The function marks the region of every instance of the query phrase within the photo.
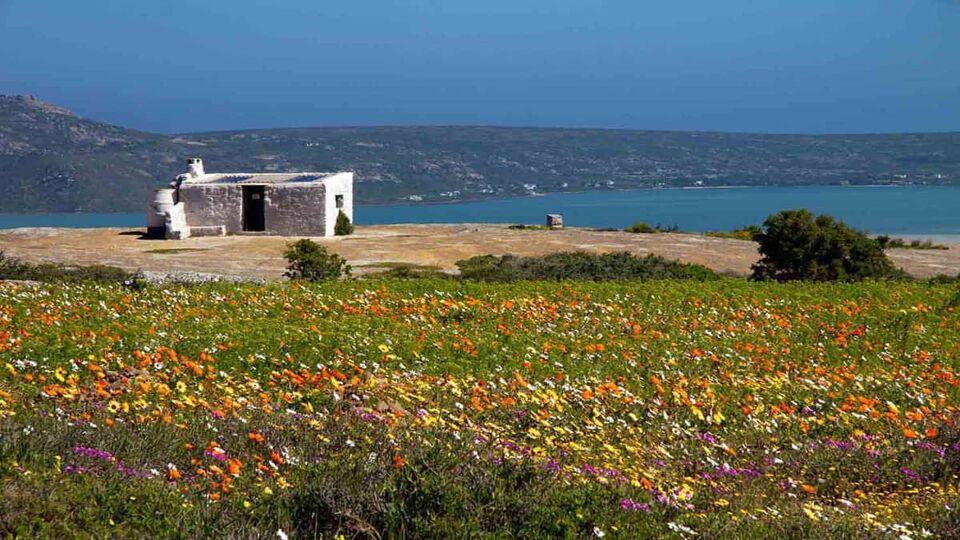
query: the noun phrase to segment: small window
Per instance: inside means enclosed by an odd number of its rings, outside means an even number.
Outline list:
[[[335,202],[336,208],[340,209],[344,207],[344,195],[340,194],[341,195],[335,195]]]

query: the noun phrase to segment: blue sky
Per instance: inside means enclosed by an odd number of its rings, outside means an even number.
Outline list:
[[[142,129],[171,132],[291,126],[417,124],[482,124],[769,132],[863,132],[960,131],[960,0],[657,0],[209,0],[201,1],[65,0],[0,0],[0,93],[37,95],[89,117]]]

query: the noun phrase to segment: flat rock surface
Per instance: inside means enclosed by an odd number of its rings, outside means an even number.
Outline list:
[[[392,262],[434,267],[451,273],[456,270],[455,261],[476,255],[493,254],[539,255],[560,251],[580,250],[593,252],[628,251],[639,255],[654,254],[668,258],[705,265],[717,271],[747,274],[758,257],[756,243],[678,233],[636,234],[579,229],[549,230],[513,230],[504,225],[487,224],[358,226],[353,236],[314,239],[350,261],[355,273],[379,271]],[[272,279],[281,277],[285,266],[282,254],[286,245],[296,238],[246,235],[196,238],[178,241],[143,239],[143,229],[116,229],[19,228],[0,231],[0,250],[29,262],[53,262],[77,265],[105,264],[132,270],[158,272],[193,272],[221,274],[251,278]],[[950,244],[949,250],[889,250],[888,254],[896,264],[918,277],[960,273],[960,244]]]

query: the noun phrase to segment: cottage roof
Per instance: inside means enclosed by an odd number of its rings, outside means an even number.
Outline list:
[[[324,180],[342,173],[320,172],[301,172],[297,173],[215,173],[205,174],[196,178],[187,179],[184,183],[193,184],[252,184],[256,185],[271,184],[322,184]]]

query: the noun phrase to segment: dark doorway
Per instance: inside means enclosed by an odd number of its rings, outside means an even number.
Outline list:
[[[243,231],[265,231],[265,215],[264,186],[243,186]]]

